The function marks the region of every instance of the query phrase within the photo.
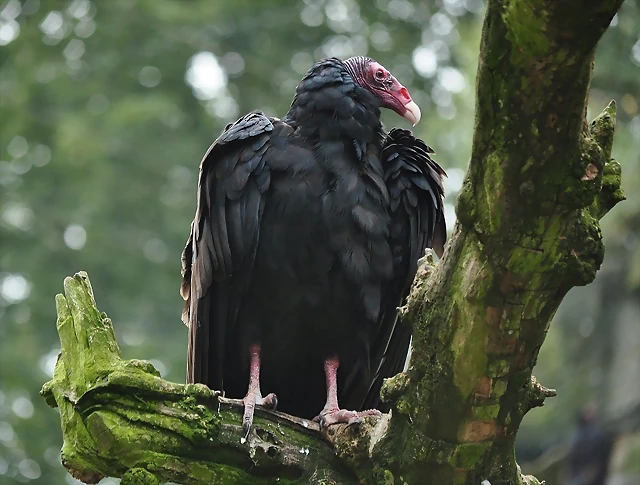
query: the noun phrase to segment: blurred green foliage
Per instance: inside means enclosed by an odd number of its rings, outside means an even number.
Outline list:
[[[257,108],[277,117],[285,114],[298,81],[311,64],[322,57],[367,54],[389,68],[408,89],[423,111],[423,122],[414,130],[437,150],[437,160],[448,170],[447,219],[452,228],[453,206],[470,154],[473,124],[474,82],[484,5],[482,0],[307,0],[294,3],[283,0],[218,2],[202,0],[0,0],[0,483],[77,484],[59,465],[60,430],[58,416],[37,396],[42,383],[50,377],[58,351],[53,295],[61,290],[62,278],[81,269],[89,271],[100,309],[111,315],[125,357],[151,359],[169,380],[183,381],[187,330],[180,322],[180,256],[194,211],[197,170],[201,156],[226,123]],[[605,408],[619,389],[609,383],[607,362],[615,357],[621,330],[605,309],[613,283],[615,301],[631,304],[630,318],[640,319],[640,181],[638,165],[640,142],[640,46],[637,1],[628,0],[599,47],[590,114],[595,115],[613,97],[621,104],[614,155],[623,165],[627,200],[606,217],[604,229],[608,252],[602,274],[591,288],[574,290],[562,308],[541,355],[538,373],[546,385],[559,388],[560,397],[529,417],[520,438],[522,457],[528,457],[565,438],[576,406],[597,392]],[[640,329],[636,328],[628,359],[640,370]],[[390,112],[382,118],[389,126],[407,124]],[[637,391],[629,400],[640,401]]]

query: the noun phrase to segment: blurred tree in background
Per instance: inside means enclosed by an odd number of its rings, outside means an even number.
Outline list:
[[[67,274],[87,269],[100,296],[99,306],[112,317],[125,357],[149,358],[168,380],[184,381],[187,329],[180,323],[179,260],[195,207],[196,176],[201,155],[226,124],[254,108],[271,115],[284,116],[300,78],[315,60],[329,56],[369,55],[388,67],[410,91],[424,113],[416,132],[437,150],[437,159],[447,170],[447,219],[450,228],[455,217],[453,206],[470,153],[474,102],[474,82],[483,9],[483,0],[307,0],[293,4],[285,0],[217,2],[202,0],[0,0],[0,483],[77,483],[59,465],[60,430],[58,416],[37,395],[42,383],[51,376],[58,350],[53,297]],[[627,432],[640,425],[640,165],[640,4],[627,0],[600,44],[592,84],[591,106],[595,115],[614,97],[619,104],[614,156],[623,164],[625,191],[629,200],[604,219],[606,254],[604,266],[593,285],[571,291],[557,315],[535,371],[543,384],[558,388],[559,396],[526,418],[519,436],[520,461],[532,460],[559,443],[568,443],[577,409],[587,402],[597,403],[601,417],[613,420],[623,416]],[[640,480],[640,437],[628,433],[618,446],[615,473]],[[392,125],[404,123],[390,112],[382,116]]]

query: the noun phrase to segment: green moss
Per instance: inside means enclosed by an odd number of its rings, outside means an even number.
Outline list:
[[[546,256],[543,251],[517,246],[513,250],[509,258],[507,265],[510,272],[525,278],[529,276],[533,273],[540,270],[540,267]]]
[[[148,361],[134,359],[124,362],[125,369],[126,368],[138,369],[144,372],[155,376],[160,378],[160,372]]]
[[[499,399],[505,392],[507,388],[508,379],[494,379],[492,387],[491,396],[497,399]]]
[[[580,143],[580,154],[577,160],[572,163],[572,171],[570,177],[564,184],[563,193],[561,196],[562,203],[569,208],[583,208],[592,204],[595,198],[600,192],[602,184],[602,173],[606,160],[602,150],[598,144],[591,138],[586,138],[582,137]]]
[[[384,469],[382,475],[382,480],[376,483],[380,483],[382,485],[395,485],[395,482],[394,477],[391,471],[386,469]]]
[[[454,466],[469,471],[473,471],[478,465],[486,452],[490,447],[492,443],[489,442],[485,443],[466,443],[458,446],[452,458],[451,463]]]
[[[613,143],[616,120],[616,104],[613,99],[609,104],[590,124],[590,132],[598,144],[602,149],[606,159],[610,159]]]
[[[548,13],[542,10],[542,4],[531,0],[510,0],[505,3],[502,15],[507,31],[507,39],[512,43],[511,60],[514,64],[522,66],[529,66],[532,62],[545,56],[549,53],[550,45],[547,30]]]
[[[531,134],[534,136],[532,137],[538,138],[539,136],[539,130],[537,122],[533,122],[535,123],[532,125]]]
[[[527,299],[522,310],[521,316],[523,321],[530,321],[538,318],[541,314],[545,306],[545,302],[540,298],[536,295],[534,295]]]
[[[478,206],[478,213],[484,215],[478,222],[480,226],[476,229],[483,234],[494,234],[500,230],[502,212],[501,207],[503,194],[501,191],[504,186],[504,174],[502,166],[503,158],[498,152],[493,152],[486,154],[483,163],[483,170],[482,191],[477,200],[475,201]]]
[[[414,406],[411,400],[404,397],[400,397],[395,403],[394,408],[397,412],[406,416],[410,416],[414,415],[416,411]],[[425,413],[425,419],[428,418],[427,413]]]
[[[589,211],[583,210],[568,233],[566,241],[567,247],[566,260],[567,268],[572,278],[571,281],[573,285],[578,286],[590,283],[595,277],[596,271],[600,268],[604,255],[604,248],[601,231],[597,220],[593,217]]]
[[[159,485],[159,480],[153,474],[142,468],[132,468],[127,471],[122,477],[121,482],[122,485]]]
[[[500,377],[505,376],[509,374],[510,364],[509,360],[505,359],[500,359],[498,358],[491,361],[487,367],[487,375],[491,377]]]
[[[493,405],[479,406],[475,406],[472,411],[473,420],[480,421],[488,422],[493,420],[497,418],[500,410],[500,404],[495,404]]]
[[[537,164],[537,159],[533,157],[528,157],[521,170],[521,174],[526,174],[530,169],[535,167]],[[537,127],[534,127],[537,137]]]
[[[473,227],[473,224],[476,218],[477,207],[475,201],[475,190],[468,174],[458,195],[456,207],[456,214],[459,221],[464,225],[469,228]]]
[[[409,385],[409,375],[405,371],[390,378],[384,379],[381,391],[381,397],[384,402],[392,402],[398,399],[406,390]]]
[[[600,219],[613,207],[619,202],[625,199],[624,193],[621,187],[621,167],[619,163],[612,159],[605,165],[603,170],[602,187],[600,194],[595,199],[589,211],[596,219]]]
[[[480,376],[484,375],[484,371],[487,364],[487,358],[484,347],[484,343],[486,338],[487,326],[480,323],[473,324],[473,320],[466,321],[458,321],[459,326],[454,335],[451,348],[454,355],[454,374],[453,379],[454,383],[459,390],[463,399],[468,398],[473,391],[477,380]]]
[[[181,477],[187,476],[188,478],[184,485],[208,484],[225,485],[265,485],[272,483],[267,479],[251,475],[251,474],[233,467],[220,464],[210,463],[192,460],[177,461],[173,456],[158,454],[153,457],[153,462],[146,465],[147,470],[157,473],[162,473],[171,476],[173,470],[178,470]],[[298,482],[287,479],[280,479],[277,485],[292,485]]]
[[[603,182],[602,180],[603,190],[604,188],[619,190],[621,186],[621,167],[619,163],[612,159],[605,165],[603,172]]]

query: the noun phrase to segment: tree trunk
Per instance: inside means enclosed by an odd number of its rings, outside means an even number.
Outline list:
[[[531,373],[550,322],[564,295],[573,286],[590,283],[604,256],[598,220],[623,197],[620,187],[620,166],[610,158],[616,113],[613,101],[589,126],[585,119],[587,94],[595,46],[623,1],[531,0],[492,0],[488,5],[480,51],[476,123],[471,163],[457,206],[458,221],[441,264],[422,266],[403,314],[403,322],[413,327],[413,350],[408,371],[386,381],[382,396],[392,403],[392,415],[368,419],[359,427],[334,426],[322,437],[314,424],[277,413],[259,412],[249,440],[240,440],[241,406],[199,385],[176,385],[162,380],[148,362],[121,360],[109,319],[97,311],[86,274],[65,279],[65,296],[57,296],[58,328],[63,348],[52,380],[42,391],[49,404],[60,407],[64,439],[62,462],[77,477],[90,484],[105,475],[123,477],[123,484],[153,484],[167,480],[186,484],[243,483],[293,483],[478,484],[487,479],[492,485],[538,483],[534,477],[522,477],[514,457],[515,434],[525,413],[554,393],[538,384]]]

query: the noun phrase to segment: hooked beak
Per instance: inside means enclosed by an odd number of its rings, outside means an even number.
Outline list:
[[[383,106],[391,109],[409,121],[415,126],[421,120],[421,112],[417,104],[412,99],[408,91],[403,85],[399,83],[395,77],[391,76],[392,85],[390,89],[381,96],[383,100]]]
[[[412,100],[404,105],[406,111],[402,116],[409,121],[415,126],[419,122],[421,118],[421,112],[417,104]]]

